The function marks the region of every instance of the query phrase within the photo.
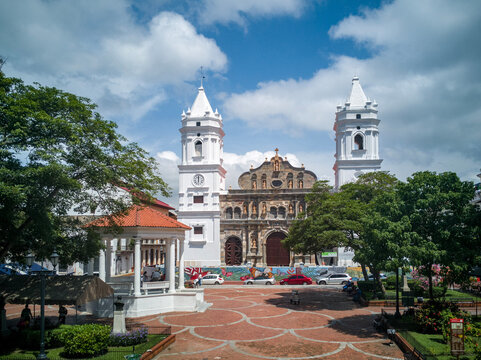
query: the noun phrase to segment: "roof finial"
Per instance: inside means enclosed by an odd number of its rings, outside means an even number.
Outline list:
[[[203,79],[205,78],[203,70],[203,66],[200,67],[201,77],[201,86],[199,87],[203,88]]]

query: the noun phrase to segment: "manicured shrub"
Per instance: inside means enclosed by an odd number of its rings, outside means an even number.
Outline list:
[[[90,357],[104,353],[107,351],[109,343],[111,329],[109,325],[87,324],[85,325],[79,325],[73,326],[65,330],[62,334],[64,345],[64,352],[62,355],[73,358],[84,357]]]
[[[110,339],[110,346],[118,347],[121,346],[130,346],[139,344],[147,341],[148,330],[144,327],[122,334],[111,334]]]
[[[63,338],[64,333],[70,328],[73,326],[71,325],[62,325],[58,328],[50,330],[47,332],[48,336],[48,342],[46,343],[46,347],[49,348],[54,348],[63,346],[64,343]]]
[[[18,344],[19,348],[26,350],[39,350],[40,348],[40,341],[41,335],[40,330],[38,330],[27,328],[28,329],[24,329],[18,333]]]
[[[359,281],[357,284],[358,288],[364,293],[374,293],[376,288],[375,285],[374,281]]]
[[[396,286],[396,276],[389,276],[385,281],[385,289],[388,290],[395,290]],[[401,284],[398,285],[401,286]]]
[[[463,318],[466,324],[471,323],[471,318],[470,314],[459,310],[459,307],[454,303],[446,301],[441,302],[435,301],[429,301],[423,305],[421,309],[417,310],[415,314],[415,321],[419,331],[423,333],[427,333],[438,334],[442,333],[446,340],[447,333],[450,326],[448,321],[453,318]]]

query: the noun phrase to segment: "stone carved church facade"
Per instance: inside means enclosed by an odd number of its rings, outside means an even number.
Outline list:
[[[267,158],[259,167],[250,169],[238,178],[239,189],[229,189],[228,193],[220,196],[221,212],[221,221],[220,225],[221,237],[221,264],[226,265],[239,265],[249,263],[256,266],[290,266],[302,263],[309,266],[315,259],[309,255],[292,254],[281,245],[281,240],[287,236],[290,225],[297,215],[305,210],[305,196],[310,190],[317,179],[316,175],[303,167],[293,167],[286,158],[280,157],[276,148],[276,155],[269,160]]]

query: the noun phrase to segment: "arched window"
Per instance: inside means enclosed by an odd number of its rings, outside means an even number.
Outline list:
[[[241,209],[238,207],[237,206],[234,210],[234,219],[240,219],[241,217]]]
[[[202,142],[199,140],[195,142],[195,156],[202,156]]]
[[[303,187],[303,173],[301,172],[299,173],[298,173],[297,177],[298,181],[297,182],[298,188],[302,189]]]
[[[233,217],[233,211],[231,207],[230,207],[226,209],[225,214],[225,218],[228,219],[232,219]]]
[[[363,136],[361,134],[357,134],[354,139],[355,146],[355,150],[362,150],[364,149],[363,142]]]
[[[252,189],[257,189],[257,178],[256,174],[253,174],[251,178],[251,181]]]
[[[278,218],[283,219],[287,218],[286,217],[286,209],[283,207],[279,207],[278,212]]]
[[[290,189],[294,188],[293,187],[293,174],[291,173],[289,173],[287,177],[287,187]]]

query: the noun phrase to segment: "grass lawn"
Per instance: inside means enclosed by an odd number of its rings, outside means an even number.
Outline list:
[[[425,334],[417,332],[412,317],[403,317],[399,319],[395,319],[392,315],[389,318],[390,323],[398,330],[400,335],[413,346],[430,360],[436,359],[439,360],[449,360],[454,359],[450,354],[450,349],[449,344],[445,343],[443,336],[440,334]],[[460,359],[467,359],[471,360],[474,359],[474,355],[470,356],[461,356]],[[466,352],[471,353],[473,352],[473,348],[466,346]],[[474,320],[472,324],[481,325],[481,320]]]
[[[481,299],[471,294],[466,293],[455,290],[452,290],[448,289],[445,296],[446,300],[455,299],[461,299],[472,300],[476,300],[480,301]],[[391,297],[395,298],[396,294],[395,290],[386,290],[386,295],[391,298]],[[401,299],[402,295],[402,292],[399,292],[399,296]],[[427,296],[424,300],[428,300]]]
[[[132,354],[132,346],[127,347],[109,347],[109,352],[103,355],[89,359],[100,360],[124,360],[124,355]],[[33,360],[37,357],[38,351],[17,350],[7,355],[1,355],[0,360]],[[135,346],[135,353],[141,354],[148,350],[168,336],[169,335],[148,335],[148,341],[145,343],[139,344]],[[59,355],[63,352],[63,347],[59,348],[45,350],[50,360],[60,359],[58,360],[68,359]]]

